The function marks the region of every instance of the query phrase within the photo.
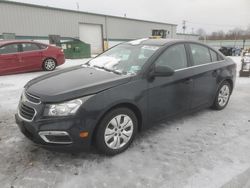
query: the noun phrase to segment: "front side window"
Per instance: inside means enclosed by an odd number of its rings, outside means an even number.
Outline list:
[[[0,47],[0,54],[6,54],[17,53],[18,51],[18,44],[11,44],[7,45]]]
[[[190,44],[191,51],[194,63],[194,65],[200,65],[205,64],[211,62],[211,60],[209,50],[207,47],[197,44]]]
[[[167,66],[173,69],[174,70],[185,68],[187,67],[187,59],[186,52],[184,44],[178,44],[168,48],[156,61],[156,66]]]
[[[31,43],[23,43],[22,46],[23,51],[26,52],[27,51],[31,51],[40,50],[40,47],[39,49],[38,45]]]
[[[85,65],[93,67],[120,74],[136,74],[141,70],[143,66],[146,62],[155,52],[155,51],[159,49],[159,46],[147,45],[140,44],[136,45],[131,45],[133,44],[125,43],[127,44],[122,44],[112,48],[99,56],[91,60]]]

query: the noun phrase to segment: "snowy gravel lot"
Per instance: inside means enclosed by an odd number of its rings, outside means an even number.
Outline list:
[[[227,108],[222,111],[215,111],[207,109],[169,121],[139,134],[134,143],[126,152],[114,157],[106,157],[96,154],[95,151],[75,154],[51,152],[35,146],[21,134],[14,120],[14,116],[23,85],[31,79],[46,73],[42,72],[0,76],[0,178],[1,188],[9,187],[37,187],[41,188],[54,187],[66,188],[83,187],[125,187],[129,188],[136,187],[192,187],[197,188],[216,187],[231,188],[250,187],[250,78],[238,78],[235,89]],[[70,60],[58,69],[78,64],[87,60]],[[233,57],[235,61],[240,65],[240,57]]]

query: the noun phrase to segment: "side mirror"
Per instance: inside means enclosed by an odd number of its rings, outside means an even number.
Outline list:
[[[153,71],[152,70],[151,76],[158,77],[165,77],[172,76],[174,74],[174,70],[172,68],[165,66],[156,66]]]

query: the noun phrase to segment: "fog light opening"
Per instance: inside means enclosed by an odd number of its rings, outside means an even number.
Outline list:
[[[43,131],[39,132],[40,137],[47,143],[60,144],[71,144],[72,142],[72,140],[68,133],[64,131]]]

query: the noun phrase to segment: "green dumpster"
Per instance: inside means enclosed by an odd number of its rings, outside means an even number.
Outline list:
[[[64,51],[65,57],[65,58],[70,59],[74,59],[89,58],[91,57],[90,46],[90,44],[85,43],[79,40],[75,40],[71,41],[61,42],[61,46]]]

